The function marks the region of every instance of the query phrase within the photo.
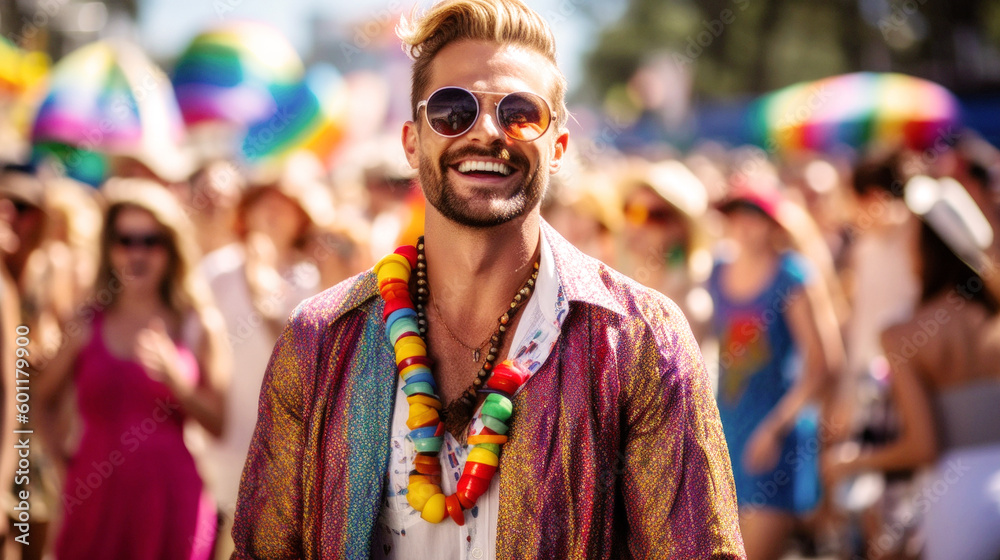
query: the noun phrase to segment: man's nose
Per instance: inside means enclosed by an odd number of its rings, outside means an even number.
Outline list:
[[[480,111],[479,117],[467,134],[470,141],[480,141],[487,144],[494,142],[498,139],[507,139],[505,134],[496,119],[494,112],[488,111],[483,107]]]

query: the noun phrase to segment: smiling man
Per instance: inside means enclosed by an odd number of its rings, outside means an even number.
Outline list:
[[[401,142],[428,201],[424,238],[414,247],[402,247],[373,268],[305,302],[295,311],[276,346],[262,387],[258,422],[243,476],[234,531],[237,558],[378,558],[437,559],[524,558],[743,558],[732,475],[717,411],[699,350],[677,305],[578,252],[539,218],[539,206],[551,174],[559,170],[568,142],[565,80],[556,65],[552,33],[538,14],[516,0],[461,0],[441,2],[421,17],[402,22],[397,30],[413,60],[412,120],[404,125]]]

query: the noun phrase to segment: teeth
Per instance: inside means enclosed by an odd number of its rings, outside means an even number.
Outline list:
[[[458,171],[461,173],[480,172],[488,172],[497,173],[506,176],[510,175],[513,171],[506,165],[501,163],[478,161],[463,161],[458,167]]]

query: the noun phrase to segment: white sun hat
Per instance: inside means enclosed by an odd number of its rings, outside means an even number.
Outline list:
[[[904,198],[909,209],[927,223],[954,253],[980,275],[984,273],[988,260],[985,251],[993,244],[994,233],[990,224],[976,203],[961,184],[953,178],[947,177],[936,179],[921,174],[910,179],[906,184]]]

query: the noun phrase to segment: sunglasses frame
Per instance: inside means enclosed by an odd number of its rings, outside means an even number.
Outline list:
[[[444,86],[435,90],[425,99],[418,102],[416,106],[417,113],[424,107],[425,120],[430,128],[437,134],[446,138],[457,138],[467,133],[476,125],[482,112],[482,102],[480,95],[500,96],[499,100],[494,103],[494,116],[497,125],[507,137],[515,141],[532,142],[542,137],[548,130],[556,119],[557,113],[553,111],[547,100],[541,95],[526,91],[518,91],[506,93],[471,90],[458,86]],[[549,114],[548,123],[535,139],[528,140],[517,138],[511,135],[502,124],[499,115],[499,106],[508,96],[525,94],[539,98]],[[446,135],[435,129],[430,120],[426,109],[431,98],[440,92],[449,89],[460,90],[466,92],[476,100],[476,114],[467,128],[454,135]]]

